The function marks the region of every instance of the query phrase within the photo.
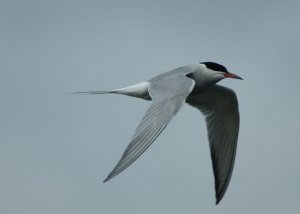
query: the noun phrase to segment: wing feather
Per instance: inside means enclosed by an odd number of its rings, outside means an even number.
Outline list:
[[[228,88],[218,85],[214,85],[201,94],[191,96],[186,100],[189,104],[197,108],[205,115],[208,133],[213,169],[215,180],[216,204],[218,204],[223,197],[229,184],[233,169],[236,152],[239,127],[239,114],[237,97],[234,91]]]
[[[173,75],[167,75],[151,81],[149,87],[149,93],[153,102],[152,103],[136,129],[131,141],[127,147],[118,163],[104,181],[105,182],[109,180],[123,171],[141,155],[155,140],[171,120],[173,116],[177,113],[184,103],[187,97],[192,90],[195,83],[192,79],[186,77],[184,73],[175,72]]]

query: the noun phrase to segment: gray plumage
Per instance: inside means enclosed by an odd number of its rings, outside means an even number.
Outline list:
[[[217,82],[227,77],[241,79],[239,76],[229,73],[225,67],[215,63],[209,62],[199,64],[186,66],[166,72],[153,78],[148,81],[127,87],[110,91],[99,91],[77,92],[81,94],[99,94],[110,93],[121,94],[140,98],[153,101],[136,129],[130,142],[119,161],[104,181],[105,182],[116,176],[124,170],[140,156],[155,140],[171,120],[174,115],[178,112],[185,102],[198,109],[204,114],[206,121],[214,175],[215,179],[216,203],[218,204],[223,197],[227,189],[232,173],[235,158],[239,128],[239,119],[238,102],[234,91],[222,86],[216,85]],[[215,68],[222,68],[222,71],[212,70]]]

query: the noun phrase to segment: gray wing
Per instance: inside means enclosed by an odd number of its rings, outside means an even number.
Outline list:
[[[234,91],[228,88],[218,85],[214,85],[206,91],[201,94],[192,96],[187,100],[189,104],[197,108],[205,115],[207,126],[213,169],[215,180],[216,202],[217,205],[224,195],[229,184],[233,169],[235,158],[239,128],[239,114],[237,97]]]
[[[134,134],[130,143],[124,152],[121,158],[115,167],[112,171],[107,177],[104,181],[105,182],[117,175],[124,170],[140,156],[154,141],[168,124],[172,118],[179,110],[185,102],[186,99],[192,90],[195,83],[193,80],[185,76],[184,73],[176,73],[172,75],[168,75],[162,78],[153,79],[150,83],[149,88],[149,93],[153,102],[148,110],[140,123],[136,129]]]

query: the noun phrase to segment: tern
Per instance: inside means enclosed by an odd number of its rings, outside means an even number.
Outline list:
[[[215,182],[215,189],[216,205],[220,202],[224,195],[229,184],[233,169],[237,145],[239,126],[239,114],[237,97],[234,91],[226,87],[215,84],[225,78],[243,79],[237,75],[229,72],[224,66],[214,62],[202,62],[202,63],[184,66],[158,75],[149,80],[130,86],[118,89],[107,91],[97,91],[75,92],[81,94],[117,94],[126,95],[152,101],[152,103],[136,129],[130,142],[119,161],[104,181],[105,182],[111,179],[123,171],[137,159],[156,139],[184,104],[187,103],[200,110],[205,117]]]

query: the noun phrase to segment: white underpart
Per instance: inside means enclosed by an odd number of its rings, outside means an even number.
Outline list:
[[[150,84],[149,82],[141,82],[130,86],[118,89],[113,90],[112,92],[120,94],[122,94],[135,97],[146,99],[149,95],[148,90],[148,88]]]

